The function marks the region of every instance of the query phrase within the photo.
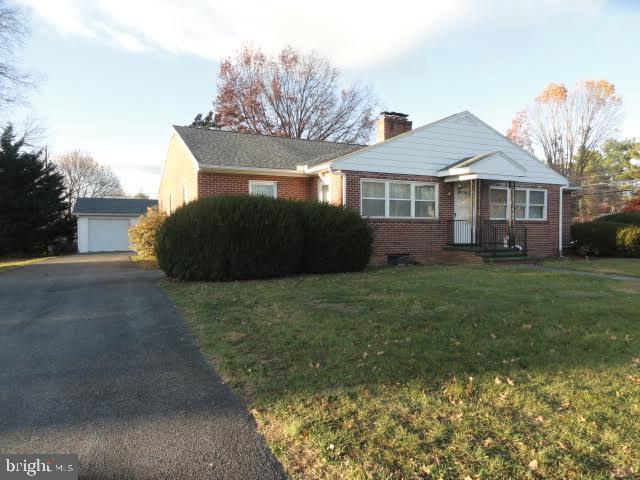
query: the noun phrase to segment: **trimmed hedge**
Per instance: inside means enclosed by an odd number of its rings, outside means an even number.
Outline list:
[[[574,224],[571,227],[571,234],[579,250],[586,254],[590,254],[598,256],[619,256],[620,252],[618,251],[616,239],[618,230],[627,226],[627,224],[610,222],[596,221]]]
[[[372,233],[370,226],[357,212],[340,207],[324,203],[306,202],[299,202],[304,230],[304,249],[302,261],[302,271],[308,273],[331,273],[361,270],[365,268],[371,255]]]
[[[640,257],[640,226],[633,225],[624,227],[618,230],[616,238],[617,242],[617,246],[620,251],[624,252],[630,256],[635,256]]]
[[[241,280],[283,276],[306,272],[313,273],[338,272],[360,270],[367,265],[371,251],[372,235],[368,223],[355,212],[329,205],[253,196],[215,196],[201,199],[181,207],[168,217],[158,232],[156,254],[160,268],[170,277],[182,280]]]
[[[239,280],[290,275],[298,272],[303,248],[303,231],[296,204],[263,197],[237,196],[204,197],[181,207],[169,216],[158,232],[156,252],[159,266],[169,277],[185,280]]]
[[[605,222],[609,222],[622,223],[627,224],[640,225],[640,212],[620,212],[622,213],[611,214],[600,217],[595,221]]]

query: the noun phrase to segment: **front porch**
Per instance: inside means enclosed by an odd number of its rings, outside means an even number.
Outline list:
[[[498,258],[511,259],[527,257],[528,251],[528,233],[526,225],[517,220],[516,201],[509,201],[516,198],[517,182],[497,182],[493,180],[470,179],[465,181],[453,180],[453,219],[449,220],[449,239],[446,249],[472,252],[481,257],[494,259]]]

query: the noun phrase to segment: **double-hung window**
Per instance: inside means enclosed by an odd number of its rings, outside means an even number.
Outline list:
[[[361,214],[366,217],[413,218],[433,219],[437,218],[437,185],[413,182],[374,180],[362,180],[361,187]]]
[[[503,188],[490,188],[490,218],[496,220],[503,220],[507,219],[508,211],[508,190]]]
[[[546,220],[547,198],[547,191],[542,189],[515,189],[513,200],[511,197],[511,191],[505,187],[491,187],[489,196],[490,200],[490,219],[495,220],[505,220],[511,217],[511,202],[514,201],[515,220]]]
[[[264,196],[275,198],[277,197],[277,182],[271,181],[257,181],[249,180],[249,195]]]

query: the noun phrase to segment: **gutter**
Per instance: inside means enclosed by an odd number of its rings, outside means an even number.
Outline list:
[[[564,207],[563,203],[564,191],[567,186],[560,186],[559,210],[559,257],[564,259],[563,252],[563,225]]]

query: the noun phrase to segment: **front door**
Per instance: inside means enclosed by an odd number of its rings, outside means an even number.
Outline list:
[[[454,244],[473,244],[473,218],[472,205],[471,182],[456,182],[454,185]]]

